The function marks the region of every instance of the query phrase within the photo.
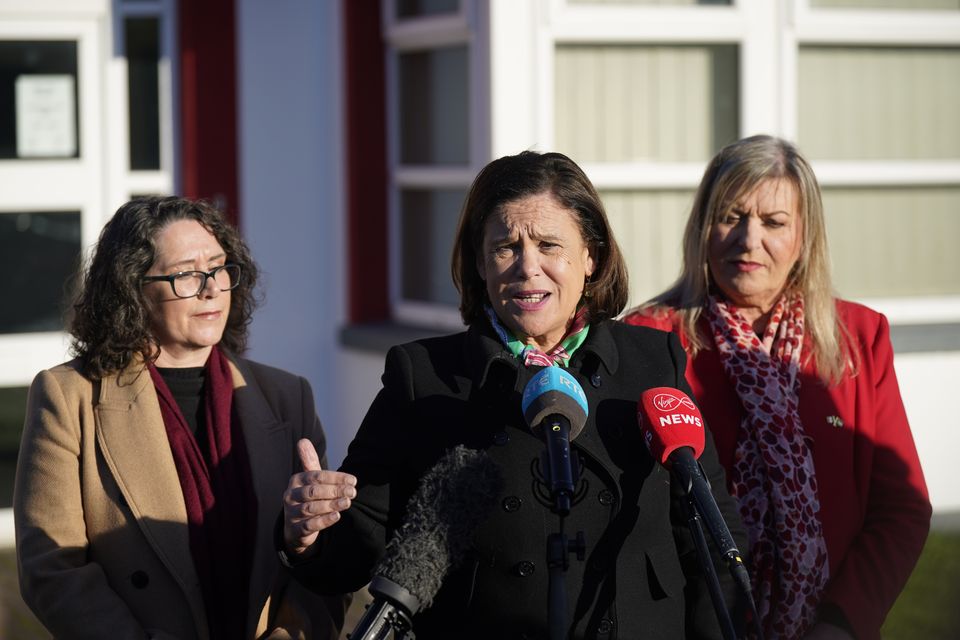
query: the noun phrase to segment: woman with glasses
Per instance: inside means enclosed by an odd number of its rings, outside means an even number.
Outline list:
[[[344,613],[344,598],[321,599],[304,591],[282,573],[271,542],[277,502],[295,468],[295,442],[306,437],[323,456],[325,440],[307,381],[297,376],[241,358],[255,302],[257,268],[239,234],[209,205],[184,199],[151,197],[125,203],[105,226],[80,286],[69,324],[75,360],[39,373],[31,387],[17,473],[14,501],[21,593],[38,618],[56,638],[336,638]]]

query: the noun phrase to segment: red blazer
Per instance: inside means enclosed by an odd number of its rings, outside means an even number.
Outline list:
[[[924,478],[898,387],[887,320],[883,315],[856,303],[837,300],[839,318],[853,338],[861,359],[858,376],[846,376],[838,386],[828,387],[821,382],[811,361],[805,364],[800,378],[799,415],[811,442],[820,495],[821,516],[829,559],[830,578],[821,601],[839,607],[858,640],[878,639],[882,622],[911,574],[928,534],[931,510]],[[700,351],[687,368],[686,376],[715,439],[720,460],[730,478],[738,430],[745,412],[733,387],[724,372],[716,348]],[[625,316],[624,322],[681,333],[675,314],[657,318],[643,312]],[[681,335],[685,348],[688,341]]]

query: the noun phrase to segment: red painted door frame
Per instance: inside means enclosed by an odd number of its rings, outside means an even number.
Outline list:
[[[180,112],[181,117],[180,162],[182,194],[190,198],[205,198],[217,204],[235,225],[239,222],[238,170],[235,0],[182,0],[178,5],[178,39],[180,62]]]

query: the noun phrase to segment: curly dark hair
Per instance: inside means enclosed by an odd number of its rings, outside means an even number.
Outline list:
[[[195,220],[210,232],[224,249],[228,263],[239,264],[242,270],[239,284],[231,292],[231,306],[221,344],[231,352],[241,353],[245,350],[252,314],[259,301],[255,293],[259,271],[238,231],[210,203],[177,197],[150,196],[133,199],[120,207],[103,229],[88,267],[79,275],[80,287],[72,305],[72,312],[68,320],[68,329],[71,335],[71,353],[80,358],[85,374],[96,380],[119,371],[130,364],[136,355],[152,361],[159,353],[159,344],[149,327],[149,316],[140,281],[155,261],[157,251],[155,240],[162,229],[172,222],[180,220]]]
[[[465,201],[456,233],[451,269],[454,282],[461,296],[460,310],[464,323],[469,325],[485,316],[483,306],[488,303],[486,286],[477,269],[477,257],[481,252],[485,224],[489,217],[499,212],[504,205],[528,196],[549,192],[561,205],[575,212],[582,236],[589,248],[596,267],[589,283],[584,290],[584,301],[591,323],[614,317],[625,307],[628,297],[628,273],[622,253],[615,239],[602,202],[590,180],[575,162],[561,152],[542,153],[525,151],[515,155],[502,157],[487,164],[473,181]]]

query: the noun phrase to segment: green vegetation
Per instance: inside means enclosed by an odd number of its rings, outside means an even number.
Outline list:
[[[15,455],[18,448],[25,415],[27,392],[27,387],[5,387],[0,389],[0,457],[10,452]]]
[[[23,602],[20,596],[15,553],[13,549],[1,549],[0,554],[0,637],[9,640],[45,640],[52,637],[37,620]]]
[[[886,640],[911,640],[917,638],[949,640],[960,637],[960,562],[960,531],[932,531],[917,566],[906,587],[888,617],[882,631],[882,637]]]
[[[16,462],[25,414],[27,391],[27,387],[13,387],[9,388],[0,388],[0,508],[9,508],[12,504],[13,485]]]

